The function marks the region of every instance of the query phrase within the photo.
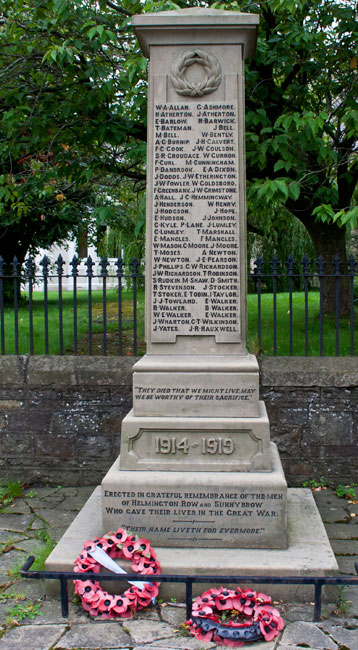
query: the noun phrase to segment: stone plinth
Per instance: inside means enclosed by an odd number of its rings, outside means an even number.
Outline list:
[[[310,489],[288,489],[288,548],[282,550],[221,548],[215,551],[198,545],[191,549],[177,547],[173,548],[155,547],[158,559],[161,563],[162,573],[175,574],[213,575],[218,576],[216,586],[220,586],[220,575],[251,576],[276,576],[280,577],[301,575],[308,576],[334,575],[338,573],[338,567],[326,533]],[[102,528],[101,511],[101,489],[98,487],[68,529],[46,561],[46,570],[72,571],[75,558],[79,555],[85,540],[101,536],[109,530]],[[283,598],[289,602],[298,601],[311,601],[313,597],[313,587],[301,585],[261,585],[247,583],[247,586],[270,594],[274,600]],[[186,597],[184,585],[177,583],[162,584],[160,588],[160,597],[165,599],[176,598],[181,601]],[[46,587],[53,594],[58,588],[58,581],[46,581]],[[201,594],[207,586],[202,584],[193,585],[194,596]],[[114,593],[121,593],[123,587],[113,584],[112,589],[106,581],[106,587]],[[335,595],[326,588],[322,593],[333,602]],[[69,588],[74,589],[70,581]],[[240,584],[238,579],[234,586]]]
[[[144,471],[129,471],[120,469],[118,459],[102,481],[102,516],[104,529],[115,529],[121,526],[143,537],[150,539],[153,544],[168,547],[193,547],[200,546],[222,548],[285,548],[287,544],[287,487],[276,446],[272,443],[272,470],[266,473],[252,472],[230,472]]]
[[[136,417],[132,410],[122,421],[120,468],[130,470],[148,470],[202,472],[206,471],[241,472],[270,472],[272,468],[269,423],[264,403],[259,401],[259,417],[238,418],[166,416]]]
[[[259,371],[256,357],[250,354],[239,356],[194,356],[188,355],[147,355],[134,365],[133,386],[133,408],[135,416],[173,416],[225,418],[241,417],[246,418],[258,417]]]

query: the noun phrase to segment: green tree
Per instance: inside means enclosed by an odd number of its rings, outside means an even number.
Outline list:
[[[278,228],[285,224],[285,208],[303,223],[313,242],[317,255],[322,255],[328,263],[338,253],[346,269],[346,231],[357,222],[358,208],[353,198],[358,179],[357,144],[358,140],[357,13],[356,2],[335,0],[270,0],[266,2],[246,4],[240,2],[240,7],[259,9],[262,17],[256,54],[254,59],[248,63],[247,82],[248,197],[251,211],[260,214],[270,213]],[[326,283],[325,308],[329,310],[333,303],[334,284]],[[342,297],[343,309],[347,306],[347,293]]]
[[[253,231],[263,223],[278,231],[286,228],[292,216],[298,218],[307,230],[318,254],[322,254],[329,262],[337,252],[346,265],[346,231],[357,223],[358,211],[354,195],[358,179],[357,142],[358,138],[357,69],[357,9],[355,0],[239,0],[233,2],[144,0],[101,1],[83,0],[3,0],[0,16],[0,199],[0,254],[16,253],[21,259],[30,246],[47,245],[75,230],[79,222],[92,217],[104,222],[116,215],[108,205],[108,198],[115,187],[116,202],[127,196],[131,182],[140,190],[145,175],[146,105],[146,59],[141,55],[130,25],[130,17],[136,13],[196,6],[259,13],[261,17],[256,56],[246,64],[248,219]],[[331,286],[326,282],[325,307],[332,305]]]
[[[145,77],[146,62],[138,52],[134,36],[128,25],[129,7],[136,11],[141,9],[140,2],[123,1],[118,8],[103,2],[56,0],[3,0],[0,11],[0,254],[8,265],[15,254],[21,263],[27,252],[62,241],[96,219],[100,222],[107,218],[108,192],[122,176],[135,181],[144,180],[143,167],[145,155],[145,124],[145,107],[146,85],[140,74]]]

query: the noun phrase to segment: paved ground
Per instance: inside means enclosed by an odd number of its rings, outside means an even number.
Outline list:
[[[20,579],[19,569],[29,554],[38,555],[43,545],[44,531],[48,531],[53,539],[58,540],[94,488],[37,488],[37,494],[31,498],[16,499],[14,504],[0,518],[0,551],[1,555],[0,574],[0,650],[150,650],[203,650],[207,648],[216,648],[215,644],[196,640],[192,637],[186,637],[177,632],[185,618],[185,609],[179,604],[162,604],[121,623],[106,621],[90,620],[78,605],[71,603],[69,619],[61,618],[59,600],[45,598],[43,584],[39,581]],[[342,591],[338,604],[324,605],[324,620],[319,623],[312,623],[313,611],[312,604],[278,603],[286,624],[281,637],[270,643],[256,643],[252,645],[254,650],[295,650],[302,648],[317,650],[358,650],[358,586]],[[354,562],[358,561],[358,505],[337,498],[331,490],[323,490],[314,494],[340,567],[341,573],[345,575],[354,574]]]

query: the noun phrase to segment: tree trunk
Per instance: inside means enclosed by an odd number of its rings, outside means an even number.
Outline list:
[[[24,262],[27,250],[25,250],[23,246],[19,246],[17,242],[12,245],[10,239],[6,238],[5,244],[0,245],[0,255],[3,261],[2,277],[3,281],[3,299],[5,304],[14,305],[14,300],[15,278],[13,277],[13,269],[12,262],[16,256],[18,264],[16,274],[20,277],[21,266]],[[20,299],[21,293],[21,283],[19,277],[17,280],[17,289],[18,299]]]
[[[340,260],[339,273],[344,274],[348,274],[346,243],[346,232],[344,228],[340,228],[334,224],[330,223],[328,224],[319,222],[307,223],[304,224],[313,242],[318,259],[321,255],[325,262],[324,270],[325,276],[323,280],[323,308],[325,313],[330,314],[336,314],[336,305],[337,283],[334,274],[337,269],[333,262],[335,257],[338,256]],[[350,308],[349,294],[350,288],[350,280],[347,275],[346,277],[340,277],[338,282],[339,292],[339,310],[340,316],[349,316]],[[328,273],[332,277],[325,277]]]

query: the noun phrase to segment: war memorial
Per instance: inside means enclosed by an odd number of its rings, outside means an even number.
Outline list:
[[[338,568],[310,490],[288,489],[276,445],[270,439],[270,426],[264,403],[259,398],[259,368],[257,359],[246,351],[246,268],[244,60],[254,54],[259,15],[204,9],[190,9],[135,16],[132,23],[143,52],[150,59],[148,111],[146,291],[146,355],[135,364],[133,378],[133,408],[122,422],[121,454],[48,559],[45,568],[69,570],[84,541],[120,526],[152,541],[164,573],[184,573],[220,575],[333,575]],[[309,593],[302,586],[282,585],[271,589],[272,595],[302,599]],[[163,585],[166,595],[182,597],[183,585]]]

